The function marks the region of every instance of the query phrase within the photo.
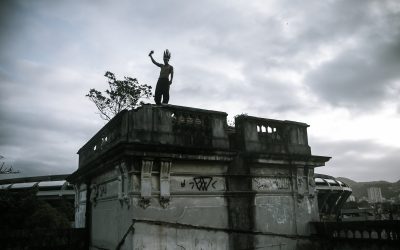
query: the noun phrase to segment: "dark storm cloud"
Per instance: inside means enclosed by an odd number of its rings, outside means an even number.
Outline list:
[[[360,5],[367,5],[363,8],[355,8],[349,13],[345,12],[341,15],[351,17],[352,22],[344,22],[340,27],[347,25],[351,28],[343,29],[344,33],[340,36],[335,37],[340,47],[341,43],[344,48],[338,55],[310,72],[307,76],[305,82],[310,85],[311,89],[323,100],[333,105],[337,105],[356,110],[376,108],[380,107],[382,103],[389,100],[396,101],[398,95],[400,78],[400,55],[399,51],[400,43],[400,14],[399,10],[393,10],[384,5],[382,6],[368,2],[362,3],[360,1]],[[351,45],[346,45],[346,40],[350,40]],[[375,12],[383,13],[386,15],[380,16]],[[335,25],[332,32],[335,33]]]
[[[255,99],[266,100],[256,106],[268,106],[273,113],[302,108],[301,101],[294,95],[288,99],[286,93],[293,93],[294,86],[281,83],[276,79],[269,79],[265,77],[256,77],[261,72],[268,74],[268,70],[276,68],[283,68],[299,71],[306,70],[305,86],[320,99],[333,105],[339,105],[351,109],[357,109],[376,107],[383,102],[396,96],[398,92],[396,85],[400,78],[400,59],[398,55],[399,41],[399,19],[398,10],[389,8],[391,2],[359,1],[333,1],[333,2],[286,4],[287,9],[274,16],[257,16],[247,21],[238,32],[230,32],[228,36],[220,36],[217,29],[213,30],[212,25],[204,37],[199,38],[198,43],[207,48],[210,54],[227,56],[230,60],[243,62],[243,70],[246,74],[246,81],[250,83],[257,94]],[[309,66],[307,60],[318,55],[318,49],[328,47],[341,52],[332,59],[315,68]],[[242,94],[242,98],[247,101],[254,100],[254,94]],[[293,26],[294,34],[286,36],[285,31]],[[234,17],[237,19],[249,17],[242,13]],[[284,100],[292,103],[278,103]]]
[[[337,177],[342,176],[350,178],[357,181],[388,180],[393,182],[400,180],[400,172],[399,168],[400,156],[398,148],[380,144],[372,140],[342,141],[323,141],[314,138],[310,140],[313,141],[312,146],[313,154],[330,156],[333,158],[324,167],[318,168],[317,167],[316,172],[332,175]],[[391,175],[387,176],[389,172]]]
[[[20,111],[16,113],[7,113],[1,109],[2,119],[0,126],[0,152],[9,159],[12,165],[21,172],[20,176],[29,176],[33,174],[55,174],[61,172],[65,173],[72,172],[76,167],[77,155],[76,157],[77,146],[83,144],[90,134],[94,132],[92,128],[88,123],[82,122],[77,126],[76,122],[61,115],[50,115],[40,110],[32,111]]]
[[[76,153],[79,148],[96,130],[100,126],[99,121],[91,119],[81,108],[90,103],[75,101],[79,95],[83,101],[84,86],[79,86],[84,77],[69,69],[46,66],[25,60],[19,60],[7,65],[16,72],[21,72],[25,74],[13,75],[8,71],[0,76],[2,83],[1,87],[0,112],[0,151],[10,162],[13,167],[21,172],[20,176],[25,176],[41,174],[71,173],[76,167],[77,157]],[[75,104],[81,103],[80,107]]]
[[[313,90],[320,95],[322,99],[336,105],[359,109],[366,108],[375,108],[379,107],[381,103],[389,98],[397,97],[398,91],[395,84],[398,84],[400,80],[400,57],[395,61],[389,51],[394,49],[393,53],[398,53],[395,49],[399,46],[400,40],[387,44],[378,43],[371,47],[345,51],[331,62],[327,63],[313,73],[310,74],[307,79],[310,83]]]

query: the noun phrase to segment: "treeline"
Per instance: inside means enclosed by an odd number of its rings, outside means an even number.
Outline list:
[[[13,229],[53,229],[70,228],[74,215],[74,208],[70,201],[62,199],[56,200],[53,202],[49,202],[39,199],[36,194],[38,190],[34,187],[29,189],[15,190],[0,190],[0,230]]]

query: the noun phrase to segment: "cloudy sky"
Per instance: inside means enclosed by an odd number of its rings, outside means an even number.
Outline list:
[[[326,167],[320,168],[316,172],[351,178],[358,181],[381,180],[396,181],[400,179],[400,1],[333,0],[319,1],[247,1],[67,1],[39,0],[35,1],[3,0],[0,5],[0,155],[6,157],[6,162],[26,176],[50,174],[71,173],[77,168],[77,150],[105,124],[97,115],[95,106],[84,96],[90,88],[106,89],[105,71],[112,71],[120,78],[131,76],[154,87],[159,73],[147,55],[153,49],[156,59],[162,62],[162,51],[167,48],[172,52],[171,64],[175,67],[175,76],[171,91],[171,104],[225,111],[231,117],[241,113],[275,119],[300,121],[310,124],[309,139],[313,154],[333,157]]]

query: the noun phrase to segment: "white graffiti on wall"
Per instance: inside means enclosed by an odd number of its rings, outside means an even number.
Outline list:
[[[257,178],[253,178],[252,184],[253,190],[264,191],[285,190],[290,190],[290,182],[289,178],[285,177],[255,177]]]

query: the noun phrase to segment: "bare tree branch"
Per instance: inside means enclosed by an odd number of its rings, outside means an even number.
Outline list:
[[[0,169],[0,174],[16,174],[21,172],[18,170],[14,170],[12,165],[11,167],[11,165],[7,167],[5,164],[4,160],[1,164]],[[4,159],[6,158],[0,155],[0,159]]]

